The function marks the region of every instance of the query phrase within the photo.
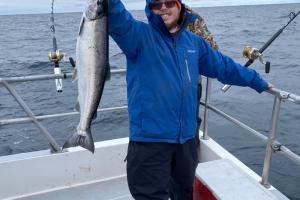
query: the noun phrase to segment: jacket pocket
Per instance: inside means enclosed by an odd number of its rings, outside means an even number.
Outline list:
[[[198,78],[198,66],[197,62],[196,53],[195,51],[188,50],[184,52],[184,62],[187,80],[189,84],[194,84],[198,82],[197,80]]]
[[[185,62],[186,70],[189,82],[190,83],[191,83],[191,79],[189,66],[186,56],[185,57]]]

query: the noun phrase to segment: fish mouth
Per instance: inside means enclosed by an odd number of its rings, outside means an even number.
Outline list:
[[[85,15],[87,19],[92,20],[96,20],[102,18],[104,16],[108,17],[108,0],[98,0],[89,3],[85,12]]]

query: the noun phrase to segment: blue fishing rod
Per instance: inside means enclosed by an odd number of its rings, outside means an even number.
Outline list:
[[[51,9],[51,15],[50,19],[51,23],[50,29],[52,34],[53,52],[49,52],[48,57],[50,61],[54,63],[54,74],[57,75],[62,75],[61,70],[59,66],[59,62],[64,56],[64,55],[57,47],[57,41],[55,36],[55,32],[54,15],[54,11],[53,13],[54,7],[54,0],[52,0]],[[57,92],[61,93],[63,90],[62,79],[60,78],[56,78],[58,79],[55,79],[56,88]]]
[[[257,58],[264,64],[265,64],[265,72],[268,73],[270,72],[270,62],[266,62],[266,63],[263,61],[262,54],[273,42],[283,31],[300,13],[300,11],[296,12],[298,13],[292,12],[288,15],[290,19],[287,24],[286,24],[273,35],[260,49],[257,49],[252,47],[246,46],[243,51],[243,56],[249,59],[244,66],[247,67],[251,65]],[[224,87],[223,85],[222,91],[225,92],[232,86],[230,85],[225,85]]]

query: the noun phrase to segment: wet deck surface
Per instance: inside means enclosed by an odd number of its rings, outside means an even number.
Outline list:
[[[68,200],[83,200],[81,199],[88,200],[133,200],[130,194],[128,189],[126,177],[121,177],[123,178],[118,178],[106,181],[89,184],[60,190],[58,190],[42,194],[34,195],[29,197],[19,198],[17,199],[24,200],[42,200],[40,199],[47,200],[59,199]]]

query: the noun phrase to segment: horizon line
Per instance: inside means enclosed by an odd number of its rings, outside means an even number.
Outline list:
[[[271,5],[290,4],[300,4],[300,2],[278,2],[274,3],[270,2],[269,3],[263,2],[265,3],[257,3],[253,4],[249,3],[239,4],[224,4],[224,3],[212,5],[213,4],[201,5],[193,3],[188,4],[190,7],[195,8],[204,8],[223,7],[229,7],[248,6],[256,6]],[[39,13],[30,11],[26,12],[15,12],[15,13],[7,11],[9,12],[1,14],[0,15],[0,16],[4,16],[21,15],[29,15],[50,14],[51,12],[52,11],[46,12],[47,11],[42,11]],[[143,8],[138,8],[142,6],[138,6],[138,5],[144,4],[140,2],[136,2],[134,3],[129,3],[126,5],[124,6],[130,11],[142,11],[145,9]],[[54,9],[54,14],[58,14],[75,13],[80,13],[83,11],[77,10],[62,11],[62,9],[56,9],[59,11],[55,11],[55,7]]]

